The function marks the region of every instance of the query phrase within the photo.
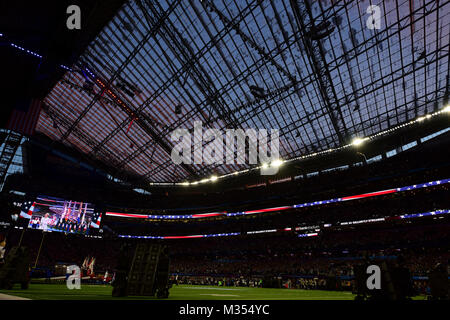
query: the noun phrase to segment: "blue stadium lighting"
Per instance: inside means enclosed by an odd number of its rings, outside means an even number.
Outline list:
[[[414,214],[401,215],[400,218],[403,219],[408,219],[422,217],[427,216],[431,216],[449,214],[450,212],[450,210],[436,210],[434,211],[422,213]]]
[[[72,69],[66,66],[61,64],[60,66],[63,70],[64,69],[68,71],[72,71]]]
[[[427,212],[412,214],[403,215],[391,217],[387,217],[363,220],[343,222],[339,224],[343,226],[361,224],[367,224],[377,222],[381,222],[386,221],[390,218],[411,219],[429,216],[443,215],[450,214],[450,209],[444,209]],[[239,232],[234,232],[232,233],[223,233],[209,234],[199,235],[177,236],[152,236],[154,235],[146,236],[124,235],[118,235],[118,237],[123,238],[153,239],[182,239],[197,238],[220,237],[237,236],[242,234]],[[309,237],[318,236],[319,229],[315,226],[307,226],[305,227],[296,227],[296,231],[302,229],[302,230],[313,229],[318,232],[310,233],[300,234],[296,236],[300,238],[305,237]],[[289,232],[293,230],[287,227],[287,228],[276,230],[278,229],[264,230],[249,231],[245,234],[256,234],[278,232]],[[324,227],[330,227],[333,225],[325,222]]]
[[[9,43],[11,47],[12,47],[21,51],[27,54],[38,58],[42,60],[43,56],[35,52],[18,45],[14,43]],[[65,70],[69,71],[73,71],[72,70],[71,68],[61,64],[60,67]],[[0,37],[2,37],[5,35],[1,34],[0,33]],[[93,75],[92,72],[91,74]]]
[[[274,210],[278,208],[268,208],[257,210],[253,210],[242,212],[214,213],[215,216],[224,216],[231,217],[244,215],[258,213],[273,212],[282,210],[316,206],[325,204],[334,203],[365,198],[378,196],[392,193],[408,191],[449,183],[450,183],[450,179],[442,179],[437,181],[396,188],[356,195],[343,197],[300,204],[297,204],[289,206],[279,207],[279,210]],[[202,214],[198,214],[194,215],[171,215],[167,216],[161,215],[149,215],[145,218],[162,219],[160,220],[181,219],[185,219],[202,218]],[[111,212],[106,212],[106,216],[112,216],[136,218],[144,217],[146,216]],[[208,214],[204,214],[204,217],[208,217]]]
[[[88,68],[85,68],[85,71],[89,73],[90,76],[91,74],[91,77],[95,79],[96,78],[95,74],[91,72]]]
[[[318,233],[310,233],[306,234],[299,234],[298,237],[309,237],[318,236]]]
[[[10,43],[11,46],[24,52],[29,54],[30,55],[37,57],[41,59],[42,59],[42,56],[32,51],[26,49],[13,43]]]

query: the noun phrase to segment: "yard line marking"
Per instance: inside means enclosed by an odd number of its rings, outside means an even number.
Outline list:
[[[201,294],[199,295],[210,296],[217,296],[224,297],[228,296],[239,297],[239,295],[227,294]]]
[[[31,299],[15,296],[11,295],[3,294],[0,293],[0,300],[31,300]]]
[[[238,290],[245,290],[247,289],[231,288],[219,288],[203,287],[182,287],[182,289],[186,289],[201,290],[233,290],[233,291]]]

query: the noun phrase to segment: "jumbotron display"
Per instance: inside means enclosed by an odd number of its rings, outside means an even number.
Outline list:
[[[29,228],[42,230],[51,232],[51,231],[68,233],[89,234],[92,228],[99,230],[102,214],[95,211],[94,206],[90,203],[43,196],[39,196],[29,209],[30,220],[28,226]]]

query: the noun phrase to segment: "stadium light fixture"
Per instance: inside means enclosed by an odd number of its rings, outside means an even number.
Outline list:
[[[270,163],[270,166],[277,167],[281,165],[285,162],[289,162],[314,157],[318,155],[331,153],[337,151],[353,146],[359,146],[367,140],[373,139],[380,136],[393,132],[397,130],[431,118],[445,113],[450,113],[450,105],[447,105],[442,109],[436,112],[429,114],[423,116],[405,123],[396,126],[382,131],[372,135],[370,137],[360,138],[356,137],[348,144],[338,147],[318,152],[316,152],[301,156],[292,158],[285,161],[283,160],[275,160]],[[219,176],[216,176],[216,178],[211,177],[211,178],[189,183],[180,183],[183,185],[195,185],[206,182],[211,181],[216,181],[217,179],[226,177],[234,175],[236,176],[255,169],[266,169],[270,167],[268,163],[262,163],[261,166],[250,169],[242,170]],[[159,185],[159,183],[150,183],[150,185]],[[87,70],[89,73],[91,72]]]
[[[218,177],[214,175],[210,177],[210,181],[214,182],[218,180]]]
[[[283,160],[279,159],[276,160],[271,163],[272,168],[273,167],[279,167],[283,164]]]
[[[360,138],[356,137],[358,138],[354,138],[352,142],[352,145],[357,146],[361,145],[366,139],[367,141],[367,138]]]
[[[418,118],[417,117],[416,121],[421,122],[423,122],[425,120],[425,116],[423,116]]]

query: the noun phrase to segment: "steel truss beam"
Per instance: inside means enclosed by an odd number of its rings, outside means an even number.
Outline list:
[[[320,41],[312,39],[308,33],[316,26],[308,0],[290,0],[291,7],[294,13],[299,29],[302,33],[302,41],[308,55],[312,62],[312,66],[318,82],[321,96],[324,101],[335,131],[338,137],[340,144],[345,144],[349,138],[345,123],[333,83],[325,56],[324,50]]]
[[[3,142],[4,146],[1,152],[0,159],[0,190],[2,189],[7,175],[8,170],[13,160],[15,154],[17,150],[20,145],[23,135],[19,133],[9,130]]]

